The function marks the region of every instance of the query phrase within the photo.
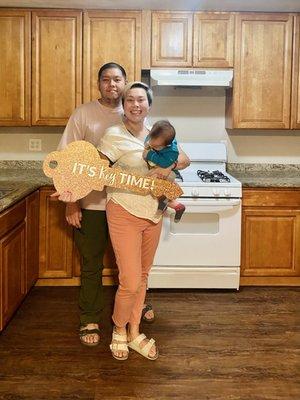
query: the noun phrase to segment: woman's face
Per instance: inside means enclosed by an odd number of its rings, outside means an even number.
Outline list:
[[[150,108],[147,97],[146,92],[143,88],[134,88],[127,91],[124,101],[124,113],[127,119],[132,122],[139,122],[143,121],[148,114]]]

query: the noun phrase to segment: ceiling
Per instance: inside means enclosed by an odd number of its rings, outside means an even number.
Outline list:
[[[147,0],[59,0],[52,0],[48,1],[42,0],[0,0],[0,7],[4,7],[57,8],[103,9],[116,9],[123,10],[127,9],[144,10],[148,9],[155,10],[178,10],[229,11],[252,11],[289,12],[300,12],[300,0],[213,0]]]

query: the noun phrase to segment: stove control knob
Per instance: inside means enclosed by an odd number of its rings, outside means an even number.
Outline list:
[[[227,198],[228,197],[231,195],[231,191],[229,189],[225,189],[224,194]]]
[[[220,191],[217,189],[213,189],[213,191],[212,191],[214,196],[216,197],[220,196]]]
[[[192,196],[194,197],[198,197],[199,195],[199,191],[195,188],[194,187],[191,191]]]

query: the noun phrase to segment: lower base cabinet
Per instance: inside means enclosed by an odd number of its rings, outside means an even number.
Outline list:
[[[80,282],[80,256],[74,241],[73,229],[67,223],[65,219],[65,204],[50,197],[55,191],[53,187],[44,187],[40,189],[40,224],[39,237],[40,241],[39,252],[39,278],[38,285],[78,285]],[[117,269],[113,251],[110,242],[104,257],[103,284],[111,284],[116,283],[117,277]]]
[[[26,225],[25,221],[26,213],[26,202],[23,200],[0,215],[0,291],[0,330],[3,329],[23,299],[26,293],[26,276],[25,253]]]
[[[300,189],[250,189],[243,189],[242,233],[241,285],[300,285]]]

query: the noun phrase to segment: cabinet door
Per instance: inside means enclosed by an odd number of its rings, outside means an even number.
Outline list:
[[[82,19],[80,11],[37,11],[32,13],[33,41],[33,82],[32,91],[33,95],[32,104],[32,125],[65,125],[74,108],[80,104],[82,100],[81,78],[82,68],[82,59],[81,55],[82,41],[81,29]]]
[[[290,122],[291,68],[291,61],[293,16],[289,14],[258,14],[241,14],[236,16],[234,79],[233,104],[227,103],[227,108],[233,113],[227,122],[227,128],[250,128],[273,129],[288,129]]]
[[[241,276],[251,276],[270,277],[275,276],[279,277],[300,276],[300,209],[293,210],[270,208],[249,208],[245,207],[243,211],[242,255]]]
[[[233,67],[234,26],[234,15],[229,13],[206,13],[199,12],[194,14],[194,35],[193,58],[193,65],[196,67],[210,67],[214,68],[223,67]]]
[[[294,34],[293,61],[292,84],[292,97],[291,120],[291,129],[300,129],[300,48],[299,50],[300,44],[300,14],[294,19]]]
[[[26,290],[25,279],[25,223],[24,221],[16,227],[0,240],[0,282],[1,286],[0,329],[4,327],[15,311],[25,295]]]
[[[152,12],[152,66],[157,67],[188,67],[192,66],[192,41],[193,19],[193,14],[184,12]]]
[[[99,98],[99,92],[97,86],[98,72],[100,67],[107,62],[115,62],[123,66],[126,71],[128,81],[140,80],[141,74],[141,13],[136,11],[128,12],[115,12],[111,11],[107,12],[103,11],[99,12],[86,12],[84,15],[84,101],[87,102]]]
[[[59,201],[51,200],[50,195],[55,191],[52,189],[42,189],[40,192],[40,207],[39,254],[39,278],[65,278],[72,277],[72,252],[73,248],[72,237],[72,228],[68,226],[65,220],[65,204]]]
[[[29,195],[26,199],[26,292],[33,286],[38,278],[39,268],[39,190]]]
[[[30,33],[30,12],[19,10],[2,10],[0,12],[0,56],[1,60],[0,73],[0,126],[30,126],[30,100],[31,96],[30,91],[31,64]]]

